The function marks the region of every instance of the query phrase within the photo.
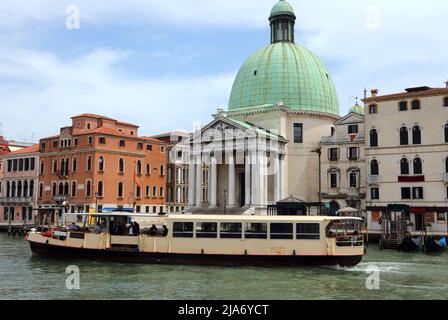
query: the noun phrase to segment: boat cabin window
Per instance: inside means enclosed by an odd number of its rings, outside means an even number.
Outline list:
[[[193,222],[189,222],[183,223],[185,222],[174,222],[173,225],[173,237],[178,238],[193,238],[194,223]]]
[[[246,223],[245,226],[245,238],[248,239],[267,239],[267,224],[265,223]]]
[[[196,223],[196,237],[199,238],[217,238],[217,223]]]
[[[362,221],[356,220],[341,220],[339,221],[334,221],[327,226],[327,236],[330,238],[336,238],[336,245],[340,247],[353,246],[362,246],[364,243],[364,239],[362,233]]]
[[[220,226],[220,238],[225,239],[241,239],[242,237],[242,223],[221,223]]]
[[[297,226],[297,240],[320,240],[320,225],[317,223],[298,223]]]
[[[292,240],[293,238],[293,224],[291,223],[271,223],[270,228],[270,238],[273,239],[283,239]]]

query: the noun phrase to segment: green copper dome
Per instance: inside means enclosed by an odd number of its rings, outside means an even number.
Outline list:
[[[245,62],[239,71],[234,82],[229,102],[229,111],[269,104],[273,105],[281,101],[287,106],[294,110],[303,111],[317,111],[339,115],[339,104],[334,84],[329,73],[319,58],[308,49],[290,42],[276,42],[256,52]]]
[[[260,106],[274,105],[280,102],[295,111],[301,111],[320,112],[339,115],[339,106],[337,94],[331,76],[319,57],[306,48],[294,43],[294,27],[296,18],[293,7],[285,1],[281,0],[273,8],[269,19],[271,27],[271,45],[259,50],[247,59],[239,71],[234,82],[229,101],[229,111],[237,110]]]
[[[292,15],[295,17],[294,9],[293,8],[288,2],[282,0],[275,4],[271,11],[270,18],[281,15]]]
[[[357,103],[350,109],[349,113],[353,113],[357,114],[364,115],[364,108]]]

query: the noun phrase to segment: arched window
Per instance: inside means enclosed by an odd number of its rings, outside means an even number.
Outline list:
[[[87,171],[91,171],[92,169],[92,157],[90,156],[88,156],[87,161],[86,169]]]
[[[372,160],[371,165],[371,175],[379,175],[379,165],[377,160]]]
[[[58,195],[63,195],[64,191],[64,186],[62,182],[60,182],[59,185],[58,192],[59,190]]]
[[[146,164],[146,175],[151,175],[151,166],[148,162],[148,164]]]
[[[16,182],[14,181],[12,182],[11,193],[11,197],[15,197],[16,195]]]
[[[125,159],[121,158],[119,160],[119,173],[124,173],[124,160]]]
[[[378,133],[376,129],[372,129],[370,132],[370,146],[373,147],[378,147]]]
[[[29,186],[29,197],[33,197],[34,195],[34,180],[31,180]]]
[[[400,145],[408,145],[409,143],[408,133],[408,129],[406,127],[402,127],[400,130]]]
[[[118,198],[123,198],[123,184],[124,183],[120,182],[118,184],[118,189],[117,194]]]
[[[98,166],[98,170],[100,171],[104,171],[104,158],[105,157],[101,156],[99,158]]]
[[[98,189],[97,191],[98,197],[103,197],[103,183],[104,182],[100,181],[98,183]]]
[[[90,197],[91,195],[91,182],[89,179],[86,183],[86,192],[85,190],[86,197]]]
[[[136,188],[136,198],[141,198],[141,188],[142,187],[138,186]]]
[[[57,185],[58,184],[54,183],[52,185],[52,196],[55,197],[57,192]]]
[[[401,175],[408,175],[409,173],[409,163],[407,159],[405,158],[404,157],[401,161]]]
[[[44,163],[43,159],[40,163],[40,174],[43,175],[44,173]]]
[[[28,181],[25,180],[24,182],[23,189],[23,195],[24,197],[28,197],[29,188],[28,187]]]
[[[71,196],[74,197],[76,197],[76,190],[77,186],[75,181],[73,181],[72,184]]]
[[[139,159],[139,161],[137,161],[137,174],[140,174],[138,175],[142,174],[142,163]]]
[[[162,177],[165,173],[164,171],[164,167],[162,164],[160,167],[160,174]]]
[[[56,173],[57,171],[57,161],[55,158],[53,161],[53,173]]]
[[[65,165],[65,161],[66,160],[62,159],[61,160],[60,168],[61,170],[60,174],[63,175],[64,175]]]
[[[416,145],[420,145],[421,143],[421,130],[419,126],[415,126],[413,129],[412,133],[413,139],[413,144]]]
[[[42,198],[43,198],[44,188],[44,184],[42,183],[40,183],[39,188],[39,197]]]
[[[64,195],[69,195],[69,184],[70,183],[66,182],[64,184]]]
[[[423,174],[422,161],[420,158],[415,158],[413,162],[413,167],[414,173],[415,175],[419,175]]]
[[[150,197],[150,186],[146,186],[146,194],[145,192],[146,197]]]
[[[151,196],[156,197],[157,197],[157,187],[155,186],[153,186],[153,195]]]
[[[77,172],[77,158],[75,158],[77,157],[73,158],[72,165],[72,170],[73,172]]]
[[[18,197],[22,197],[22,181],[19,181],[17,185],[17,195]]]
[[[445,142],[448,143],[448,124],[446,124],[444,128],[444,130]]]
[[[7,182],[6,186],[7,184],[6,193],[6,197],[10,197],[11,193],[11,185],[9,181],[7,181]]]
[[[417,110],[421,109],[421,104],[420,100],[416,100],[418,99],[412,101],[412,110]]]

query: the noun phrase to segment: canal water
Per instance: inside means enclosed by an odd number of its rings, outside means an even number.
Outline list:
[[[326,299],[448,299],[448,252],[437,255],[399,253],[395,251],[381,251],[375,246],[369,246],[367,255],[361,264],[354,268],[325,267],[309,268],[236,268],[173,266],[141,265],[109,263],[78,260],[74,261],[63,261],[32,256],[28,244],[23,239],[9,237],[0,233],[0,299],[199,299],[265,299],[269,300]],[[77,265],[80,271],[80,290],[70,290],[66,288],[66,269],[68,265]],[[366,288],[366,280],[372,273],[365,272],[373,268],[379,269],[380,290],[370,290]],[[371,279],[377,278],[374,273]]]

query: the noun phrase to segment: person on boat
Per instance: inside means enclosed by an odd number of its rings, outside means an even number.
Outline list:
[[[115,225],[114,230],[114,235],[122,235],[122,227],[120,222],[119,222]]]
[[[95,227],[94,232],[97,234],[101,234],[103,228],[102,227],[100,223],[98,222]]]
[[[74,222],[70,225],[69,230],[72,231],[79,231],[79,229],[80,229],[78,225],[77,226]]]
[[[166,237],[168,234],[168,229],[165,224],[164,226],[163,224],[163,237]]]
[[[127,224],[126,227],[128,231],[128,235],[130,236],[134,236],[133,227],[133,225],[131,224]]]
[[[155,236],[157,235],[157,231],[158,231],[157,227],[153,224],[149,231],[150,236]]]
[[[140,226],[135,220],[132,225],[134,235],[137,235],[137,237],[140,233]]]

